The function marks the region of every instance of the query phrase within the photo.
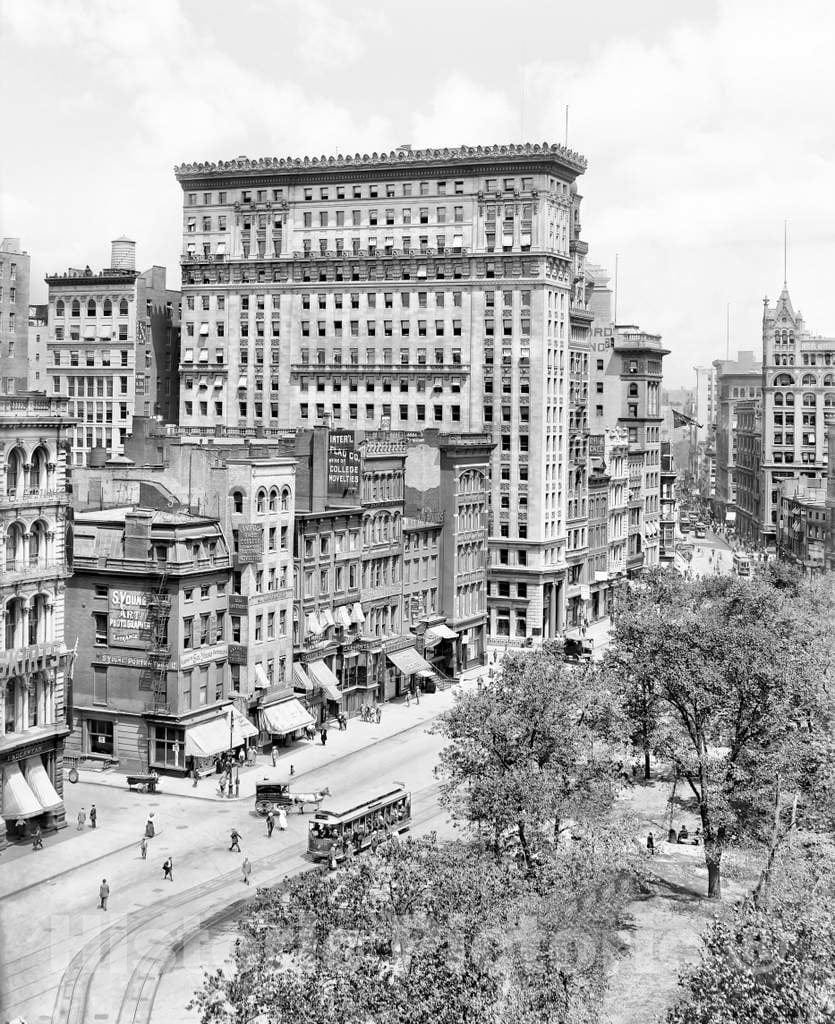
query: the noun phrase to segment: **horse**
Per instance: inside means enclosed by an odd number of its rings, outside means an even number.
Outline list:
[[[305,804],[313,804],[317,810],[325,797],[330,795],[330,791],[328,787],[321,788],[321,790],[303,793],[297,793],[291,794],[293,804],[297,806],[299,814],[305,813]]]

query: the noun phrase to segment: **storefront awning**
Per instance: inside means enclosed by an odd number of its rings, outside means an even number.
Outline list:
[[[294,685],[299,688],[309,691],[313,688],[311,681],[304,669],[300,664],[294,663],[292,668],[293,674]]]
[[[185,738],[185,752],[187,756],[208,757],[244,744],[247,738],[257,736],[259,730],[236,709],[232,709],[233,719],[230,737],[230,726],[229,711],[224,711],[214,719],[196,724],[186,729]]]
[[[25,765],[26,782],[37,800],[45,811],[55,811],[63,808],[63,801],[57,793],[39,756],[27,758]]]
[[[270,682],[262,665],[257,663],[255,666],[255,684],[256,688],[262,688],[267,689],[271,686]]]
[[[341,700],[341,695],[337,678],[327,664],[322,659],[308,663],[307,668],[308,673],[314,683],[322,688],[326,693],[329,699],[337,701]]]
[[[304,728],[314,723],[314,719],[299,701],[295,699],[291,699],[259,709],[260,722],[263,730],[276,735],[283,736]]]
[[[433,673],[431,665],[416,651],[414,647],[407,648],[393,652],[387,652],[386,656],[391,663],[402,672],[407,675],[417,674],[421,672]]]
[[[424,635],[424,645],[428,647],[434,646],[444,639],[457,639],[458,634],[445,624],[438,624],[427,629]]]
[[[37,798],[27,783],[17,763],[6,763],[3,769],[3,790],[2,815],[5,820],[15,821],[20,819],[24,820],[39,816],[43,810]]]
[[[361,624],[365,622],[365,616],[360,604],[357,602],[353,604],[351,612],[351,623]]]
[[[336,624],[332,611],[328,608],[324,608],[320,613],[320,622],[323,623],[327,626],[335,626]]]
[[[340,606],[334,609],[334,618],[337,626],[344,628],[349,628],[351,624],[350,608],[347,606]]]
[[[327,627],[326,623],[322,622],[319,616],[316,612],[309,612],[307,618],[307,633],[314,635],[320,635]]]

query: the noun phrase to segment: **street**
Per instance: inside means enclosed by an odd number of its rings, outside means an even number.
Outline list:
[[[19,892],[3,890],[0,900],[0,925],[4,939],[4,966],[0,1002],[5,1015],[20,1015],[30,1024],[35,1022],[175,1020],[175,1006],[153,1015],[154,991],[174,945],[199,932],[215,913],[254,893],[256,885],[275,884],[285,873],[310,867],[304,858],[308,815],[289,814],[287,833],[276,831],[270,840],[250,800],[211,803],[182,796],[147,795],[81,783],[74,788],[67,818],[72,822],[57,841],[62,847],[85,846],[85,860],[60,875],[29,886],[24,874]],[[443,825],[444,817],[437,805],[433,768],[442,743],[421,724],[340,758],[338,766],[325,766],[304,774],[303,788],[331,787],[330,805],[337,807],[354,791],[403,779],[412,791],[416,833]],[[74,822],[74,811],[95,801],[99,814],[99,829],[78,835]],[[160,822],[160,834],[150,842],[147,861],[141,860],[139,842],[147,815],[152,809]],[[248,891],[241,881],[240,863],[246,855],[253,862],[253,885]],[[110,885],[108,912],[98,909],[99,884],[104,877]],[[229,853],[229,833],[233,826],[242,834],[241,854]],[[114,847],[114,829],[116,849],[91,862],[91,843]],[[47,848],[8,865],[5,871],[50,855]],[[174,882],[163,881],[162,863],[172,856]],[[214,965],[201,951],[199,962]]]
[[[694,578],[716,574],[727,574],[733,571],[733,553],[727,541],[719,534],[709,531],[705,538],[696,539],[692,533],[687,535],[685,543],[689,546],[693,556],[688,564]]]

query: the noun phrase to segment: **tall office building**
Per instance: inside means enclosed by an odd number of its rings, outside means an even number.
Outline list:
[[[794,310],[785,282],[780,295],[773,307],[764,299],[763,326],[761,500],[761,540],[768,545],[776,544],[780,481],[794,477],[821,481],[827,474],[827,444],[825,414],[835,412],[835,337],[814,336],[807,328],[800,312]]]
[[[553,635],[565,624],[568,499],[585,501],[585,482],[569,475],[569,436],[578,438],[572,466],[579,468],[582,426],[568,421],[569,350],[575,357],[575,381],[580,382],[586,317],[582,296],[572,288],[578,261],[584,254],[579,237],[579,198],[573,182],[586,168],[584,157],[563,147],[530,144],[416,151],[408,147],[374,156],[226,161],[181,165],[175,172],[184,192],[183,308],[180,419],[185,427],[290,427],[328,423],[336,427],[416,431],[432,426],[445,433],[488,431],[495,440],[491,477],[490,564],[501,565],[517,623],[523,620],[526,638]],[[490,632],[507,619],[512,605],[490,589]]]
[[[3,238],[0,244],[0,368],[0,391],[6,395],[26,391],[28,387],[29,366],[28,349],[28,317],[30,278],[30,255],[22,250],[20,238]]]
[[[760,397],[762,389],[762,366],[751,351],[739,351],[736,360],[715,360],[713,364],[716,382],[715,415],[715,438],[716,492],[711,502],[714,517],[732,528],[736,528],[737,512],[737,490],[736,473],[738,450],[738,429],[737,406],[742,401]]]
[[[98,273],[76,269],[45,277],[49,287],[46,383],[48,393],[68,396],[70,413],[78,421],[71,434],[72,464],[84,464],[92,448],[101,447],[111,454],[123,455],[126,438],[132,433],[134,416],[159,416],[167,422],[176,421],[179,400],[177,370],[179,354],[179,292],[166,288],[166,268],[155,266],[140,274],[135,268],[135,243],[122,237],[112,243],[111,266]]]

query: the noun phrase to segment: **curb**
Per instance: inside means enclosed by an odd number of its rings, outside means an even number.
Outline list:
[[[421,726],[425,726],[444,712],[440,711],[438,713],[418,722],[409,725],[390,733],[383,737],[379,737],[364,745],[340,755],[322,765],[295,772],[292,778],[297,779],[331,766],[389,739],[402,735]],[[178,797],[182,799],[195,799],[221,805],[234,804],[254,799],[254,794],[229,798],[225,797],[205,796],[189,793],[179,793],[158,789],[153,796]],[[87,785],[96,785],[108,789],[122,789],[122,787],[80,777],[79,781]]]

